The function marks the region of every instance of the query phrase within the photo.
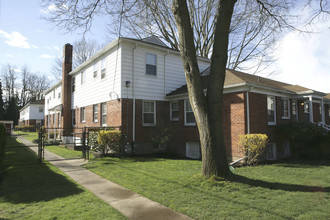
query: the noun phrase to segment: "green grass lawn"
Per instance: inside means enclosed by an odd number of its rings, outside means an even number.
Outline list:
[[[173,209],[197,219],[329,219],[330,213],[330,162],[304,162],[294,161],[262,166],[235,168],[234,172],[235,177],[233,182],[224,181],[206,180],[200,175],[201,165],[200,161],[172,159],[132,157],[133,158],[99,158],[90,161],[85,167],[96,173],[136,192]]]
[[[4,162],[7,166],[3,182],[0,186],[0,219],[126,219],[125,217],[98,198],[93,194],[77,184],[68,177],[63,174],[60,170],[48,163],[40,165],[36,163],[36,155],[25,147],[9,147],[20,145],[12,138],[8,138],[6,152],[6,158]]]
[[[36,132],[28,132],[18,131],[14,131],[15,134],[21,135],[26,139],[32,142],[34,139],[38,139],[38,133]]]
[[[61,145],[59,146],[46,146],[45,149],[54,153],[64,158],[68,158],[66,159],[73,158],[82,158],[82,151],[78,151],[65,148],[65,146]],[[90,152],[89,156],[91,160],[92,159],[94,158],[94,154]]]

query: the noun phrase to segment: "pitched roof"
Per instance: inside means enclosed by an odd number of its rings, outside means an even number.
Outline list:
[[[249,74],[234,70],[226,69],[226,76],[224,84],[224,87],[232,86],[237,85],[252,85],[284,91],[288,93],[292,93],[299,94],[308,92],[311,93],[318,93],[324,95],[323,93],[312,90],[301,86],[288,84],[263,77],[258,76]],[[183,94],[187,93],[187,86],[183,84],[183,86],[167,94],[167,96],[171,96],[176,95]],[[202,77],[203,88],[206,89],[207,87],[207,79],[211,68],[207,68],[206,70],[201,73]]]

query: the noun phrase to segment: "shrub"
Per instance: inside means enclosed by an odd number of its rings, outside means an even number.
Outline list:
[[[289,140],[291,148],[292,154],[299,157],[310,159],[316,159],[320,157],[323,157],[321,147],[327,140],[325,137],[326,131],[324,128],[315,124],[307,122],[294,122],[290,123],[284,124],[277,128],[278,139],[283,140]]]
[[[97,140],[99,147],[99,149],[95,149],[99,151],[100,151],[103,156],[108,153],[118,155],[122,153],[123,153],[123,136],[121,132],[119,131],[113,130],[109,130],[111,131],[99,131],[98,135]]]
[[[240,135],[239,138],[239,145],[243,147],[244,152],[247,157],[247,164],[249,164],[249,165],[258,163],[260,157],[263,153],[265,151],[268,140],[268,136],[265,134],[247,134],[245,135]]]
[[[92,132],[89,132],[89,145],[91,150],[95,150],[99,149],[100,145],[99,147],[98,140],[98,132],[94,131],[90,131]]]
[[[2,182],[2,178],[4,173],[5,168],[4,166],[5,150],[5,145],[7,133],[6,132],[6,128],[4,124],[2,123],[0,123],[0,183]]]
[[[15,126],[15,130],[19,131],[28,132],[34,132],[36,131],[36,127],[33,125],[22,125],[20,126]]]

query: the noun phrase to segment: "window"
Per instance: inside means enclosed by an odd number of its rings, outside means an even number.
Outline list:
[[[93,105],[93,120],[94,122],[98,122],[99,108],[97,104],[95,105]]]
[[[285,157],[289,157],[290,155],[290,142],[288,141],[284,141],[283,144],[283,156]]]
[[[146,74],[149,75],[156,75],[156,55],[154,54],[148,54],[147,52],[146,57]]]
[[[97,78],[97,64],[99,63],[95,63],[93,69],[94,69],[93,74],[93,78]]]
[[[290,104],[289,99],[282,99],[282,108],[283,112],[282,117],[284,119],[289,119],[290,117]]]
[[[105,78],[106,74],[106,59],[105,58],[101,60],[101,79]]]
[[[107,105],[106,103],[102,103],[101,106],[102,116],[101,120],[102,124],[102,126],[107,126]]]
[[[45,109],[41,106],[39,106],[39,112],[43,112],[43,109]]]
[[[143,126],[154,126],[156,123],[156,106],[154,101],[143,101]]]
[[[179,119],[179,101],[173,101],[171,102],[170,103],[170,120],[174,121],[178,121]]]
[[[58,116],[58,128],[62,127],[60,126],[61,124],[61,118],[59,113]]]
[[[328,106],[328,115],[330,118],[330,106]]]
[[[75,77],[72,77],[71,84],[71,88],[73,93],[75,90]]]
[[[292,117],[294,121],[298,121],[298,109],[297,102],[298,101],[294,100],[292,102]]]
[[[276,144],[274,143],[268,143],[267,145],[267,149],[266,154],[267,152],[266,159],[269,160],[276,160]]]
[[[58,99],[62,98],[61,97],[61,92],[59,92],[58,95]]]
[[[81,85],[82,85],[86,83],[86,73],[84,70],[81,74]]]
[[[55,126],[55,114],[53,114],[53,123]]]
[[[198,142],[187,142],[186,145],[186,157],[194,159],[200,159],[200,147]]]
[[[74,110],[72,110],[72,126],[75,127],[76,125],[76,111]]]
[[[190,104],[189,100],[187,100],[189,99],[185,100],[184,110],[185,114],[185,125],[192,126],[196,125],[195,117]]]
[[[85,122],[85,107],[82,107],[81,110],[80,115],[81,117],[80,116],[81,122]]]
[[[267,99],[267,103],[268,119],[268,125],[276,125],[276,119],[275,102],[275,97],[272,97],[268,96]]]

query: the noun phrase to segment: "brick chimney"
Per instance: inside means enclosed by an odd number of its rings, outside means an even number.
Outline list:
[[[69,76],[69,74],[72,70],[72,58],[73,46],[68,43],[64,45],[63,52],[62,83],[62,106],[61,123],[61,127],[64,128],[63,135],[66,136],[71,136],[72,130],[72,123],[71,102],[71,76]]]

